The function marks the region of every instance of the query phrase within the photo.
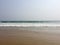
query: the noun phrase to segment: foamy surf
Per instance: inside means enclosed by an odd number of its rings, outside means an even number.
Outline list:
[[[14,27],[12,26],[21,27],[39,27],[44,26],[51,27],[55,27],[60,26],[60,24],[48,23],[0,23],[0,26],[10,26]]]

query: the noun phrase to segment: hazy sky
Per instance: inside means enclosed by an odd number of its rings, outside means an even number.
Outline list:
[[[0,0],[0,20],[60,20],[60,0]]]

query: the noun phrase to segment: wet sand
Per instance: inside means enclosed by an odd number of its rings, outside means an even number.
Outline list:
[[[49,29],[49,30],[39,30],[40,31],[22,30],[23,29],[17,28],[17,27],[13,27],[11,28],[11,27],[0,27],[0,45],[60,45],[60,31],[59,30],[55,30],[55,31],[54,30],[51,30]],[[50,31],[49,30],[50,30]]]

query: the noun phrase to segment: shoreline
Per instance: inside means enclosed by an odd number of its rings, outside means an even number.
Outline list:
[[[46,29],[44,30],[42,29],[41,31],[41,29],[37,31],[32,30],[34,31],[30,30],[32,29],[28,30],[25,29],[25,31],[23,28],[19,27],[3,27],[5,28],[1,27],[0,28],[0,45],[60,45],[60,30],[58,30],[56,29],[54,33],[54,30],[47,29],[46,31]],[[43,26],[43,28],[44,28],[44,27]]]

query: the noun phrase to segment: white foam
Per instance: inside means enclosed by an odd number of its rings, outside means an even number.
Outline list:
[[[51,26],[56,27],[56,26],[60,26],[60,24],[56,24],[48,23],[0,23],[0,26],[12,26],[23,27],[28,27],[32,26],[36,27],[43,26],[49,26],[47,27]]]

